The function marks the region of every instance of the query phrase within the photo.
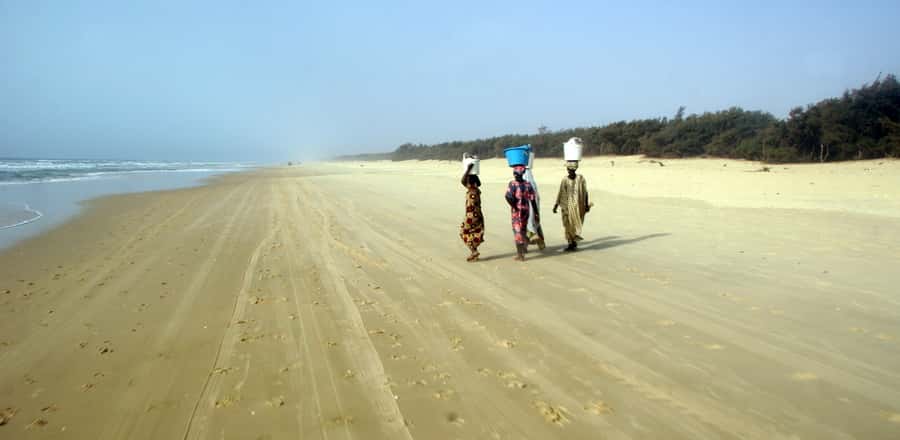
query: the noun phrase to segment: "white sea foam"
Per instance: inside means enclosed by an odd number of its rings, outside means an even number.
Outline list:
[[[8,225],[0,224],[0,230],[11,228],[24,225],[36,221],[44,215],[39,211],[33,209],[25,203],[23,211],[31,215],[30,217],[16,222]]]
[[[141,173],[161,173],[176,172],[180,173],[201,172],[213,173],[245,170],[254,165],[229,162],[183,162],[137,161],[86,160],[61,160],[39,159],[34,160],[14,159],[0,159],[0,185],[67,182]]]

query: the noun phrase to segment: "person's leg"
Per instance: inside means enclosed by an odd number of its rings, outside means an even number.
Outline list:
[[[477,246],[473,245],[469,245],[470,251],[470,255],[467,259],[467,261],[475,261],[479,258],[480,254],[477,250]]]
[[[527,244],[522,244],[518,243],[516,244],[517,250],[517,254],[515,258],[518,261],[524,261],[525,257],[524,256],[527,246]]]

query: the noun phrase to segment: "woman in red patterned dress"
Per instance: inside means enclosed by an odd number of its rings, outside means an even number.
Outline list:
[[[480,255],[477,250],[479,245],[484,242],[484,219],[482,213],[481,203],[480,180],[476,174],[470,174],[474,165],[470,164],[460,181],[467,191],[466,198],[466,216],[460,227],[460,237],[470,250],[470,255],[466,260],[472,262],[477,261]]]
[[[534,208],[535,218],[535,222],[539,225],[538,209],[534,189],[528,181],[524,179],[525,166],[513,166],[514,180],[510,181],[508,187],[505,198],[511,208],[511,216],[512,228],[516,244],[517,252],[515,259],[518,261],[524,261],[524,257],[529,241],[527,231],[527,226],[530,212]]]

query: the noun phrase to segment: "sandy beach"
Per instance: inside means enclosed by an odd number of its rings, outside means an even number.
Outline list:
[[[226,175],[202,187],[106,197],[91,202],[82,216],[0,253],[0,439],[609,439],[898,439],[900,428],[900,160],[827,164],[773,165],[718,159],[662,160],[662,165],[640,157],[595,157],[582,166],[595,205],[587,219],[580,251],[566,254],[560,218],[550,212],[564,170],[560,160],[542,159],[536,164],[548,248],[517,263],[503,192],[510,173],[502,160],[482,161],[482,195],[487,232],[480,262],[469,264],[457,231],[465,210],[458,163],[432,161],[312,164]]]

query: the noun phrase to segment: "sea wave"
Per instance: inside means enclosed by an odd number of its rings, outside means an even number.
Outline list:
[[[96,161],[74,160],[48,160],[44,159],[32,160],[10,159],[0,159],[0,185],[63,182],[92,179],[122,175],[145,173],[176,172],[180,173],[201,172],[230,172],[244,170],[255,165],[250,164],[227,162],[164,162],[142,161]]]

